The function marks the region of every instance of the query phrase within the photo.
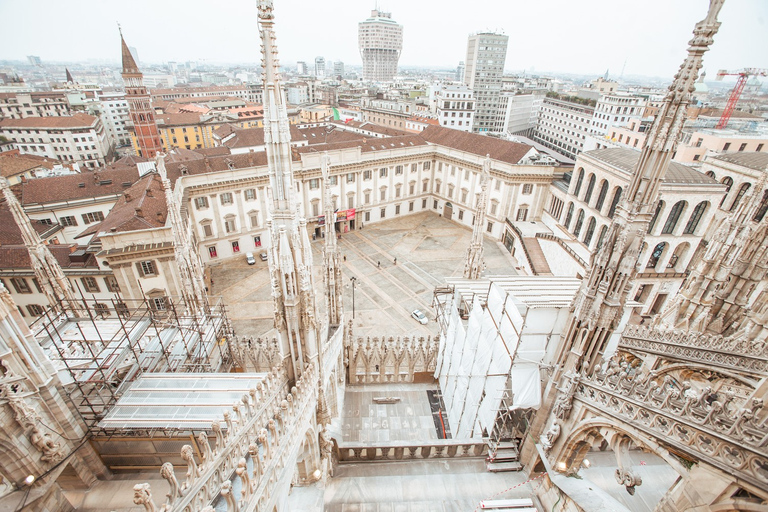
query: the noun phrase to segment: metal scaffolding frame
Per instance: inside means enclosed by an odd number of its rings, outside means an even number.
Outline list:
[[[118,298],[109,300],[80,297],[76,311],[65,310],[57,314],[50,309],[30,326],[36,338],[53,362],[73,404],[79,412],[90,431],[98,430],[97,425],[136,378],[145,373],[170,372],[213,372],[228,371],[232,364],[231,345],[234,335],[223,301],[219,299],[208,311],[198,310],[187,306],[181,297],[165,297],[134,300]]]

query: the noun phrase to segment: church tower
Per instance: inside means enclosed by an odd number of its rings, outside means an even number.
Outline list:
[[[488,185],[491,161],[490,156],[487,155],[483,164],[481,180],[481,192],[479,196],[475,215],[472,238],[469,249],[468,248],[463,277],[467,279],[479,279],[485,268],[485,262],[483,256],[484,247],[483,242],[483,232],[485,223],[488,193]]]
[[[143,75],[140,71],[121,33],[122,57],[123,68],[122,73],[130,115],[139,149],[140,155],[148,159],[154,158],[156,154],[162,150],[162,146],[158,130],[156,125],[154,111],[151,106],[150,97],[143,83]]]
[[[330,183],[328,172],[330,158],[326,152],[322,156],[322,174],[325,185],[324,196],[324,210],[325,220],[324,233],[325,237],[324,254],[324,274],[328,322],[329,326],[337,326],[341,324],[342,300],[342,279],[340,261],[335,228],[335,210],[331,192]]]
[[[80,316],[77,298],[69,279],[65,276],[59,263],[39,236],[32,226],[29,218],[23,210],[16,197],[10,189],[8,182],[5,178],[0,178],[0,187],[10,210],[19,229],[25,245],[28,251],[30,260],[35,276],[49,303],[54,311],[60,312],[64,310],[71,316]]]
[[[317,364],[319,329],[312,274],[312,254],[306,228],[306,220],[300,215],[300,207],[295,198],[296,192],[291,163],[290,133],[284,92],[279,74],[279,64],[274,29],[273,0],[258,0],[259,29],[262,42],[262,65],[264,80],[264,138],[268,164],[272,205],[268,224],[271,242],[268,254],[275,313],[275,323],[283,357],[289,358],[288,371],[292,380],[299,379],[306,364]]]
[[[693,38],[689,42],[688,55],[675,77],[643,146],[625,196],[621,202],[602,246],[592,257],[590,269],[574,301],[570,318],[558,356],[558,363],[564,365],[564,371],[591,372],[601,360],[609,341],[618,327],[629,292],[636,275],[638,258],[658,199],[659,190],[677,146],[702,60],[720,26],[716,18],[725,0],[711,0],[707,17],[696,25]]]

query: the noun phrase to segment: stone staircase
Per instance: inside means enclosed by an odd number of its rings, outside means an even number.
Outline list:
[[[518,471],[522,470],[522,465],[519,461],[519,453],[515,442],[511,441],[500,441],[494,453],[489,449],[489,455],[486,459],[486,466],[489,472],[499,472]]]

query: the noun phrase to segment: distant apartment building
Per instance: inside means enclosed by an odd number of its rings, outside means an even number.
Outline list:
[[[304,61],[298,61],[297,64],[297,74],[300,75],[307,75],[308,73],[308,67],[306,62]]]
[[[325,58],[320,56],[315,58],[315,64],[314,73],[316,77],[320,78],[325,77],[326,71]]]
[[[575,158],[583,149],[585,140],[589,134],[592,120],[595,111],[593,107],[586,105],[554,98],[545,98],[542,102],[536,130],[533,139],[538,142],[570,158]]]
[[[597,101],[594,114],[590,128],[590,133],[597,135],[605,135],[612,126],[625,126],[632,121],[640,121],[643,117],[646,106],[646,99],[642,97],[620,92],[613,92],[608,94],[602,94]]]
[[[92,168],[104,165],[111,148],[104,127],[99,117],[78,113],[71,116],[31,117],[23,119],[8,119],[0,120],[0,136],[13,141],[21,152],[79,164]]]
[[[391,14],[376,9],[371,11],[371,16],[366,20],[359,23],[358,34],[359,48],[363,63],[363,81],[391,81],[397,73],[398,62],[402,48],[403,36],[403,27],[392,20]]]
[[[545,96],[544,91],[536,91],[527,93],[512,93],[508,92],[502,93],[500,101],[500,111],[503,112],[503,125],[501,131],[509,133],[528,137],[532,137],[536,128],[542,105]]]
[[[344,61],[336,61],[335,63],[334,61],[333,72],[333,76],[334,78],[339,77],[343,77],[345,73]]]
[[[131,140],[130,133],[127,128],[130,121],[129,107],[124,92],[103,93],[99,98],[101,106],[101,118],[111,143],[116,146],[122,146],[129,145]]]
[[[460,61],[456,69],[455,80],[455,81],[460,82],[462,82],[464,77],[465,69],[465,65],[464,61]]]
[[[286,97],[288,104],[297,105],[308,103],[310,102],[309,95],[309,89],[306,82],[297,82],[293,83],[289,83],[285,85]]]
[[[462,85],[446,85],[437,91],[435,99],[437,120],[441,126],[468,132],[472,132],[476,103],[474,97],[473,91],[466,86]]]
[[[162,89],[155,89],[150,92],[152,101],[161,100],[173,100],[187,98],[237,97],[247,102],[263,104],[263,88],[261,84],[243,84],[241,85],[209,86],[205,87],[181,87]]]
[[[66,95],[64,91],[54,91],[50,92],[6,92],[0,93],[0,117],[11,119],[19,119],[31,117],[64,116],[71,114],[70,107]]]
[[[499,105],[502,86],[502,81],[509,36],[491,33],[477,33],[469,36],[465,63],[464,84],[474,91],[476,103],[476,113],[474,117],[473,132],[482,132],[495,131],[499,115]]]

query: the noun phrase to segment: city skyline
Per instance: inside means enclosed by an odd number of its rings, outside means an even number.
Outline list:
[[[690,34],[690,24],[706,11],[708,0],[682,0],[671,5],[661,0],[649,0],[640,8],[619,12],[606,0],[589,0],[577,3],[563,0],[545,0],[534,5],[520,2],[499,6],[487,0],[476,1],[470,11],[457,2],[442,2],[438,11],[431,5],[412,4],[401,0],[390,0],[378,6],[404,27],[404,44],[399,66],[455,67],[465,56],[468,34],[484,31],[498,31],[510,36],[505,71],[550,72],[622,75],[673,77]],[[130,9],[84,0],[70,2],[65,12],[48,0],[21,3],[3,3],[0,8],[2,18],[22,20],[6,27],[0,36],[0,60],[26,60],[26,55],[39,55],[44,62],[119,61],[118,21],[129,45],[137,49],[143,65],[187,61],[256,64],[260,59],[255,0],[236,0],[229,9],[212,11],[208,5],[197,1],[185,2],[183,12],[176,3],[153,3],[137,0]],[[375,6],[339,0],[308,4],[305,0],[276,0],[275,13],[282,21],[277,37],[283,63],[290,66],[297,61],[312,61],[319,55],[354,66],[362,63],[357,44],[357,24],[366,19]],[[768,56],[762,49],[768,46],[768,3],[760,0],[728,0],[721,13],[722,28],[705,60],[705,68],[711,80],[718,69],[737,69],[745,67],[768,67]],[[36,28],[34,39],[27,36],[33,18]],[[88,29],[62,32],[61,25]]]

